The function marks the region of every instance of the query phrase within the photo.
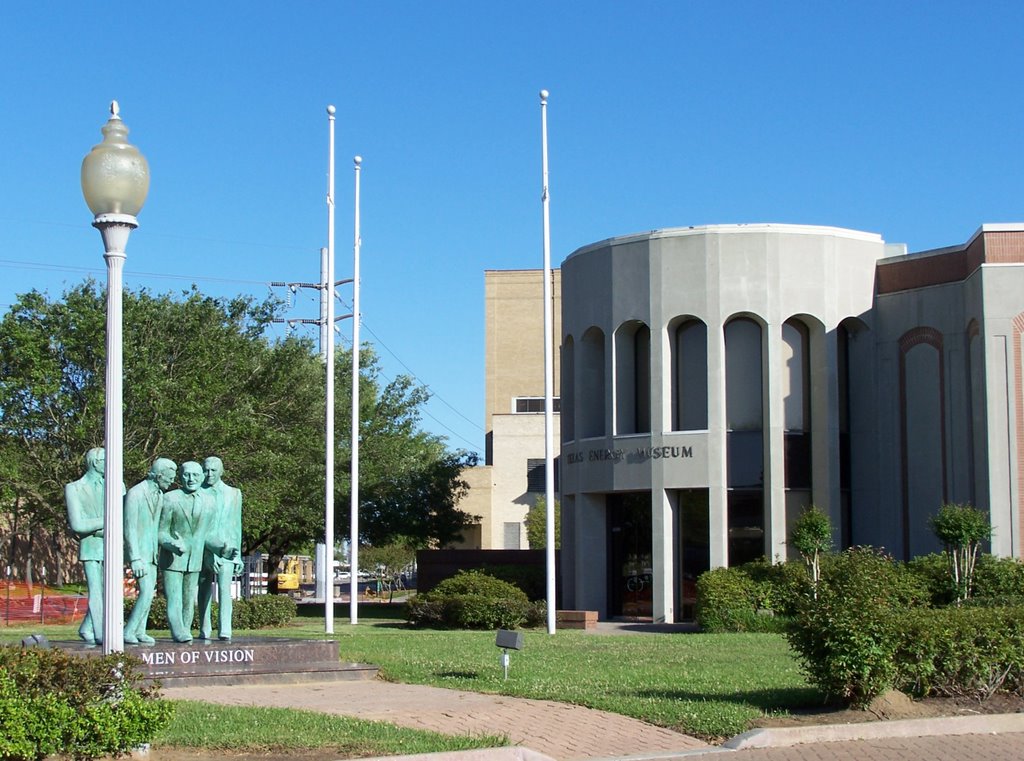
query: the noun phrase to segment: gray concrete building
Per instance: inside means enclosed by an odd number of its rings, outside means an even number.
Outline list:
[[[1021,334],[1024,329],[1024,225],[985,225],[964,245],[912,254],[874,234],[828,227],[754,224],[669,229],[611,239],[575,250],[561,266],[561,399],[562,607],[597,609],[602,617],[635,616],[670,622],[692,615],[695,578],[706,569],[762,557],[789,558],[788,529],[811,503],[831,514],[839,546],[871,543],[904,558],[938,550],[927,521],[943,502],[969,502],[991,512],[994,553],[1021,558],[1024,473],[1024,405]]]

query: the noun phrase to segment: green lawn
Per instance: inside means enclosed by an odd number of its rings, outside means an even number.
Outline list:
[[[335,626],[342,659],[378,664],[383,677],[389,680],[574,703],[630,716],[705,738],[725,737],[747,730],[758,717],[823,702],[822,695],[807,684],[783,636],[767,634],[642,634],[600,635],[561,630],[552,636],[543,631],[527,631],[522,652],[512,652],[509,679],[504,681],[494,632],[410,630],[395,623],[363,621],[357,626]],[[308,625],[291,630],[322,637],[322,630]]]
[[[220,706],[196,701],[175,701],[175,713],[171,724],[153,742],[154,747],[172,747],[259,751],[319,748],[329,749],[343,758],[385,755],[414,754],[496,747],[508,744],[506,738],[500,736],[480,737],[448,736],[435,733],[398,727],[390,724],[300,710],[263,707]]]
[[[348,625],[346,616],[336,618],[334,639],[338,639],[341,660],[376,663],[387,680],[574,703],[619,713],[706,738],[727,737],[750,728],[760,716],[823,703],[821,694],[807,685],[783,636],[768,634],[632,634],[610,635],[561,630],[552,636],[543,631],[526,631],[524,651],[511,653],[510,679],[504,681],[493,632],[409,630],[389,610],[377,611],[369,606],[361,610],[360,625]],[[324,638],[323,619],[306,610],[289,628],[236,633],[236,636],[262,635]],[[16,642],[27,633],[43,630],[52,639],[74,639],[74,626],[0,628],[0,640]],[[196,734],[174,728],[162,741],[182,745],[182,737]],[[237,743],[254,737],[253,731],[240,732]],[[192,709],[183,709],[178,726]]]

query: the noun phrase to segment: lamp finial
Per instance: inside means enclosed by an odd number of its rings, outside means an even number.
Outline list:
[[[120,119],[119,112],[119,105],[116,100],[112,100],[110,106],[111,119]]]

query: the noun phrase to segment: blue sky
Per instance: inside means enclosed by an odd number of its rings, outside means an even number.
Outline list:
[[[211,295],[266,294],[268,280],[317,280],[320,247],[326,245],[327,104],[337,105],[337,277],[351,275],[353,155],[362,154],[363,338],[376,344],[388,375],[410,371],[436,394],[422,422],[460,448],[483,449],[483,271],[541,266],[539,89],[549,89],[552,260],[557,264],[576,248],[605,238],[663,227],[744,222],[823,224],[871,231],[917,250],[962,243],[983,223],[1021,221],[1024,118],[1024,4],[928,2],[298,2],[138,3],[115,6],[47,1],[5,4],[0,32],[0,112],[3,138],[0,184],[0,309],[33,287],[55,294],[89,274],[104,278],[101,244],[79,190],[80,159],[97,142],[112,98],[152,168],[151,191],[127,250],[126,285],[164,292],[196,284]],[[289,314],[315,318],[318,306],[307,291]]]

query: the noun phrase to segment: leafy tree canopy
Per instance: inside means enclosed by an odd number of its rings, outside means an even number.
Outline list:
[[[207,297],[194,288],[177,295],[124,291],[124,464],[128,486],[142,479],[156,456],[169,457],[179,463],[216,454],[225,461],[225,480],[243,489],[245,553],[259,550],[277,557],[304,543],[323,539],[324,441],[324,368],[310,341],[302,338],[271,339],[266,331],[280,304],[243,297],[224,299]],[[102,445],[105,359],[105,293],[90,279],[54,299],[35,291],[22,295],[0,322],[0,512],[18,512],[29,523],[62,532],[65,521],[62,485],[81,476],[85,451]],[[405,376],[384,383],[373,351],[364,347],[361,353],[360,400],[360,527],[366,541],[381,543],[406,535],[421,545],[452,540],[472,518],[454,507],[465,487],[460,470],[475,461],[472,454],[448,451],[442,439],[419,430],[419,412],[429,395]],[[348,532],[350,425],[351,356],[339,350],[336,367],[336,532]]]
[[[528,511],[525,521],[529,549],[543,549],[547,547],[546,536],[546,496],[538,496],[532,508]],[[555,549],[560,549],[561,530],[560,519],[560,502],[555,499],[554,517]]]

